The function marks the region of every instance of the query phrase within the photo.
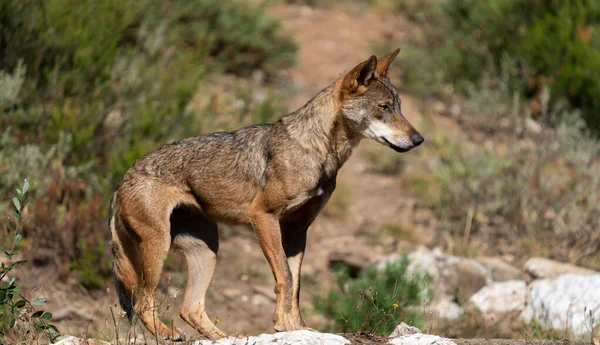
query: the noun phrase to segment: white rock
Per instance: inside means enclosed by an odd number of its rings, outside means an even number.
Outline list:
[[[524,266],[524,271],[529,280],[534,279],[553,278],[563,274],[598,274],[598,272],[581,267],[548,259],[537,257],[528,259]]]
[[[66,338],[55,343],[53,344],[58,345],[112,345],[108,342],[107,342],[99,340],[87,340],[79,338],[72,336],[70,336]]]
[[[446,107],[444,103],[440,101],[435,101],[437,102],[434,102],[432,107],[435,113],[438,114],[442,114],[446,111]]]
[[[456,345],[456,343],[449,339],[433,335],[419,333],[390,339],[387,343],[394,345]]]
[[[461,114],[462,110],[460,106],[461,105],[456,104],[452,104],[450,108],[450,115],[454,117],[458,117]]]
[[[411,344],[428,345],[456,345],[452,340],[433,335],[426,334],[422,334],[421,330],[416,327],[407,324],[403,322],[396,327],[389,337],[391,338],[388,342],[389,344],[398,345],[407,345]]]
[[[496,282],[488,286],[484,287],[470,298],[471,305],[482,314],[485,320],[493,319],[498,320],[505,315],[512,312],[522,312],[525,308],[527,292],[527,287],[525,281],[513,280],[501,282]]]
[[[460,307],[457,303],[453,301],[448,299],[444,299],[437,302],[431,307],[432,311],[436,312],[439,319],[445,320],[449,320],[449,321],[458,319],[464,312],[463,308]]]
[[[542,128],[542,126],[536,121],[530,118],[527,118],[525,121],[525,126],[528,131],[534,134],[538,134],[541,132]]]
[[[396,327],[389,336],[391,338],[399,337],[414,334],[421,333],[421,331],[418,327],[411,326],[403,322],[396,326]]]
[[[551,328],[558,331],[563,331],[568,327],[575,337],[589,336],[589,330],[600,325],[600,274],[592,275],[565,274],[553,279],[534,280],[529,286],[527,298],[527,306],[520,317],[526,322],[530,322],[535,318],[542,327]]]
[[[457,266],[462,265],[470,266],[473,270],[484,276],[487,284],[491,284],[492,280],[491,272],[483,265],[474,260],[459,257],[450,255],[446,255],[437,250],[430,251],[428,250],[420,249],[409,254],[408,258],[410,262],[408,269],[410,273],[421,272],[427,273],[433,280],[436,280],[454,274]]]
[[[305,330],[298,331],[282,332],[272,334],[262,334],[258,336],[253,336],[241,338],[230,337],[218,340],[219,341],[203,340],[197,341],[192,344],[197,345],[289,345],[295,344],[304,345],[335,345],[350,344],[350,341],[338,335],[327,333],[312,332]]]

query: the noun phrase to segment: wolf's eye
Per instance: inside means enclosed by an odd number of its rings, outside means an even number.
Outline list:
[[[385,111],[386,110],[388,110],[389,106],[388,104],[381,104],[379,105],[380,109],[381,109]]]

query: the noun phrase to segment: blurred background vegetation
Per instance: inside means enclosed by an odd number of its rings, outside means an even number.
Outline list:
[[[600,130],[600,3],[592,0],[563,1],[545,0],[495,0],[403,1],[391,1],[396,10],[406,13],[421,29],[406,49],[405,63],[411,67],[401,70],[403,86],[410,92],[432,100],[459,103],[468,115],[469,141],[442,133],[436,134],[429,152],[439,159],[428,167],[429,174],[421,174],[411,181],[418,192],[428,196],[423,203],[445,221],[453,236],[461,237],[454,249],[459,254],[468,254],[470,250],[460,243],[473,234],[480,237],[479,244],[498,243],[498,239],[508,237],[520,256],[537,254],[600,269],[600,180],[599,176]]]
[[[22,253],[33,265],[53,267],[61,279],[69,278],[88,289],[104,287],[111,278],[107,223],[108,202],[121,177],[137,158],[167,142],[212,131],[234,129],[248,124],[275,120],[286,113],[292,88],[285,72],[295,64],[298,46],[293,36],[283,30],[280,20],[267,14],[267,3],[211,0],[35,1],[0,0],[0,194],[8,197],[25,176],[30,180],[32,203],[27,211],[31,220],[23,227]],[[600,270],[600,29],[600,2],[593,0],[346,0],[279,0],[274,2],[328,9],[348,4],[364,11],[385,10],[406,18],[415,28],[408,37],[394,70],[401,92],[423,99],[425,109],[456,120],[464,130],[458,136],[441,128],[423,129],[428,143],[409,155],[421,163],[417,169],[406,169],[406,159],[391,152],[364,152],[361,156],[377,174],[403,177],[404,183],[418,198],[418,207],[430,209],[448,236],[443,246],[452,254],[475,257],[480,250],[523,257],[536,254]],[[351,201],[340,184],[334,213],[330,208],[328,217],[343,217]],[[326,315],[339,307],[339,288],[323,298],[319,309]],[[395,48],[399,42],[383,37],[371,46],[378,56]],[[403,299],[415,304],[420,282],[401,286]],[[0,215],[11,212],[10,204],[0,204]],[[409,314],[402,306],[389,312],[405,316]],[[363,280],[368,282],[376,279],[370,271]],[[361,326],[366,318],[358,316],[354,323]],[[361,280],[350,288],[364,289]],[[383,292],[390,281],[379,284]],[[376,326],[387,331],[391,324]]]

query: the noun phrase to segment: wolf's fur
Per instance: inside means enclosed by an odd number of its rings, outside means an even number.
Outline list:
[[[275,278],[277,300],[273,326],[277,331],[306,329],[299,310],[300,269],[305,247],[307,229],[334,191],[337,173],[361,139],[369,138],[402,152],[420,144],[424,139],[401,114],[399,95],[386,77],[388,67],[397,54],[397,50],[377,61],[374,55],[319,93],[301,108],[272,124],[255,125],[227,133],[215,133],[181,140],[164,146],[140,158],[125,175],[111,202],[109,226],[111,230],[116,282],[120,303],[130,318],[136,313],[148,330],[165,338],[179,338],[182,333],[171,334],[171,330],[156,317],[153,295],[167,254],[171,245],[182,252],[187,261],[189,278],[180,314],[183,319],[205,336],[217,339],[225,335],[210,321],[205,311],[205,294],[214,273],[218,248],[217,223],[252,225]]]

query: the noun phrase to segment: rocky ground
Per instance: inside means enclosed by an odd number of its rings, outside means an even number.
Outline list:
[[[425,345],[478,345],[482,344],[497,345],[582,345],[591,343],[585,341],[551,340],[517,340],[495,339],[450,339],[428,334],[424,334],[417,328],[401,323],[396,328],[388,338],[361,333],[347,334],[335,334],[306,331],[297,331],[272,334],[265,334],[249,337],[227,338],[218,341],[202,340],[188,343],[195,345],[267,345],[271,344],[288,345],[302,344],[307,345],[381,345],[385,344],[398,345],[410,345],[414,344]],[[57,343],[57,345],[111,345],[111,343],[100,341],[70,337]],[[147,342],[141,338],[127,340],[123,339],[118,343],[132,345],[141,345],[154,342]],[[170,342],[155,342],[167,344]],[[594,345],[600,344],[597,340]]]
[[[539,258],[530,258],[524,265],[508,257],[478,257],[468,259],[447,255],[435,248],[440,236],[438,221],[429,210],[418,207],[418,197],[404,187],[401,178],[375,173],[364,158],[367,152],[383,153],[387,148],[364,142],[340,172],[337,191],[323,214],[319,216],[310,230],[304,267],[301,303],[307,324],[316,327],[325,321],[311,307],[314,298],[334,285],[335,279],[328,267],[332,260],[362,269],[367,264],[380,264],[398,257],[398,253],[410,253],[411,269],[427,272],[434,280],[435,299],[428,307],[429,328],[449,337],[455,336],[452,323],[472,316],[489,321],[489,327],[513,327],[515,322],[520,323],[532,321],[560,330],[557,336],[573,335],[590,339],[586,325],[600,320],[600,273]],[[297,65],[288,73],[295,89],[289,107],[294,110],[349,68],[373,54],[373,46],[384,39],[400,43],[416,29],[404,18],[383,12],[361,10],[352,6],[319,8],[275,3],[268,11],[282,19],[286,28],[295,35],[300,47]],[[209,293],[208,306],[209,315],[219,319],[219,327],[231,335],[271,333],[272,329],[271,317],[274,307],[273,280],[268,266],[251,230],[243,227],[223,227],[221,231],[221,243],[216,275]],[[23,273],[32,294],[43,295],[48,299],[48,310],[54,313],[56,323],[63,332],[85,338],[114,339],[116,330],[125,323],[111,285],[104,291],[85,291],[68,282],[59,282],[40,270],[31,269]],[[185,266],[175,254],[168,261],[159,292],[163,319],[171,319],[188,334],[195,333],[177,316],[185,281]],[[402,94],[403,114],[426,135],[433,128],[442,128],[458,137],[466,135],[453,117],[442,116],[413,97]],[[353,344],[388,343],[388,338],[354,334],[343,336]],[[461,339],[452,341],[435,338],[438,344],[522,344],[509,340],[488,341]],[[409,344],[426,335],[416,333],[394,338],[392,344]],[[414,171],[427,161],[414,159],[407,153],[405,171]],[[404,231],[392,235],[381,230],[391,224],[399,225]],[[71,338],[66,344],[79,344]],[[543,344],[563,344],[549,341]],[[42,285],[42,290],[31,290]],[[401,87],[401,81],[392,79]]]

